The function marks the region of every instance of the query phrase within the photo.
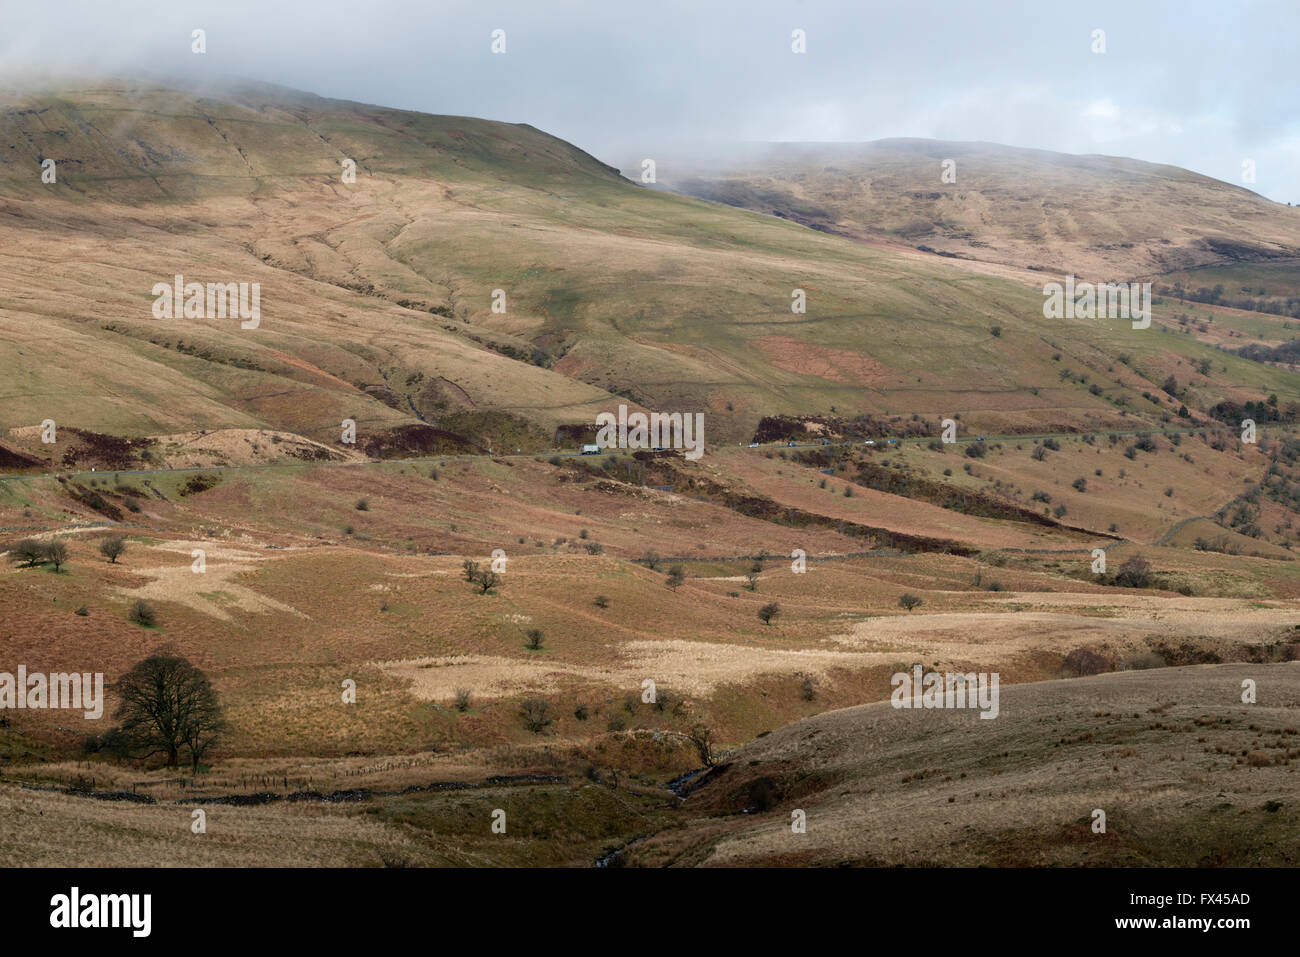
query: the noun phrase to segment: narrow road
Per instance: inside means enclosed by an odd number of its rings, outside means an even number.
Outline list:
[[[210,472],[234,472],[289,468],[362,467],[385,465],[420,465],[452,460],[487,458],[583,457],[586,453],[578,451],[562,451],[557,449],[530,453],[494,453],[437,455],[403,459],[373,460],[359,462],[285,461],[248,465],[230,465],[165,469],[153,469],[53,472],[0,476],[0,482],[19,482],[61,475],[70,477],[99,476],[142,476]],[[1030,433],[958,437],[954,444],[975,442],[982,438],[987,442],[1082,438],[1086,436],[1182,435],[1221,433],[1237,434],[1239,430],[1226,426],[1182,429],[1166,429],[1102,430],[1091,432]],[[748,450],[761,451],[785,448],[801,449],[858,447],[865,445],[861,440],[848,442],[764,443]],[[877,440],[872,447],[881,451],[906,444],[928,443],[935,440],[933,436]],[[1271,423],[1258,426],[1258,431],[1296,428],[1288,423]]]

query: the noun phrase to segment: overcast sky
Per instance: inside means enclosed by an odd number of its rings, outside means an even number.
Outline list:
[[[111,0],[50,4],[0,0],[0,63],[4,68],[180,74],[202,79],[232,73],[335,97],[416,110],[531,123],[614,163],[700,143],[747,141],[857,141],[897,136],[986,141],[1079,153],[1104,153],[1174,164],[1253,189],[1272,199],[1300,204],[1300,82],[1297,77],[1300,0],[1173,0],[1169,2],[873,0],[668,0],[498,3],[491,0],[222,0],[218,2]],[[191,54],[191,30],[206,29],[207,54]],[[505,30],[506,53],[491,53],[492,30]],[[807,53],[791,52],[793,30],[805,30]],[[1105,53],[1093,53],[1093,30],[1105,30]],[[1255,161],[1256,183],[1243,181],[1244,160]]]

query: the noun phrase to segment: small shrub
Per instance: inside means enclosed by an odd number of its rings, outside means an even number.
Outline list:
[[[1114,669],[1110,660],[1098,652],[1084,648],[1077,648],[1067,654],[1062,666],[1062,672],[1069,676],[1080,677],[1105,673]]]
[[[201,493],[210,489],[219,484],[221,480],[219,475],[201,474],[190,477],[178,492],[182,497]],[[141,458],[147,458],[142,452]]]
[[[910,612],[915,608],[919,606],[923,603],[922,599],[910,593],[904,593],[898,600],[899,605]]]
[[[1129,670],[1148,670],[1167,666],[1164,658],[1154,651],[1146,651],[1135,654],[1124,662],[1124,667]]]
[[[458,711],[463,713],[469,711],[471,700],[471,693],[470,689],[464,688],[457,688],[455,692],[455,706]]]
[[[1125,561],[1120,567],[1115,576],[1115,583],[1124,587],[1139,588],[1146,588],[1150,586],[1152,578],[1151,565],[1140,555],[1134,555]]]
[[[780,605],[776,602],[771,602],[761,607],[757,613],[760,620],[766,625],[770,625],[771,621],[780,614]]]
[[[543,699],[531,698],[522,702],[520,711],[525,727],[534,734],[539,734],[554,722],[550,715],[550,704]]]
[[[142,599],[137,599],[132,605],[128,613],[129,620],[143,627],[154,627],[157,623],[157,613],[152,605]]]
[[[593,601],[596,607],[603,609],[608,608],[610,604],[610,599],[602,594],[595,596]]]

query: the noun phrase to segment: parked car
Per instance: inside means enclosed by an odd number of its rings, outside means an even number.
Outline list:
[[[583,444],[580,454],[584,455],[601,454],[601,446],[594,444]]]
[[[759,447],[759,443],[755,442],[751,442],[748,446],[748,448],[754,449]]]
[[[867,446],[873,446],[876,444],[874,440],[866,440],[862,443]]]

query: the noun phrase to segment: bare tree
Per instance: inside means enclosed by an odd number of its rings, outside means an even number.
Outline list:
[[[485,595],[493,588],[498,586],[501,582],[501,577],[494,571],[488,568],[477,572],[474,582],[479,589],[479,595]]]
[[[697,724],[692,727],[689,737],[696,749],[702,762],[709,767],[714,767],[714,757],[712,748],[713,734],[710,728],[702,724]]]
[[[126,551],[127,546],[125,537],[121,535],[110,535],[99,542],[99,550],[102,555],[109,559],[110,563],[116,563],[118,558]]]
[[[161,652],[142,660],[123,676],[117,684],[120,703],[115,715],[122,723],[119,731],[130,752],[143,759],[158,753],[165,754],[167,767],[177,767],[182,747],[189,748],[191,765],[195,768],[201,758],[215,743],[226,726],[219,700],[206,675],[182,656]]]
[[[521,705],[521,713],[526,728],[533,733],[540,733],[554,721],[550,716],[550,707],[548,702],[543,699],[533,698],[524,701]]]
[[[46,560],[54,565],[56,573],[60,571],[62,564],[66,563],[68,556],[67,544],[60,540],[54,540],[46,544],[44,551]]]
[[[12,561],[22,563],[22,567],[33,567],[43,563],[46,559],[45,544],[33,539],[24,539],[10,546],[8,550]]]

